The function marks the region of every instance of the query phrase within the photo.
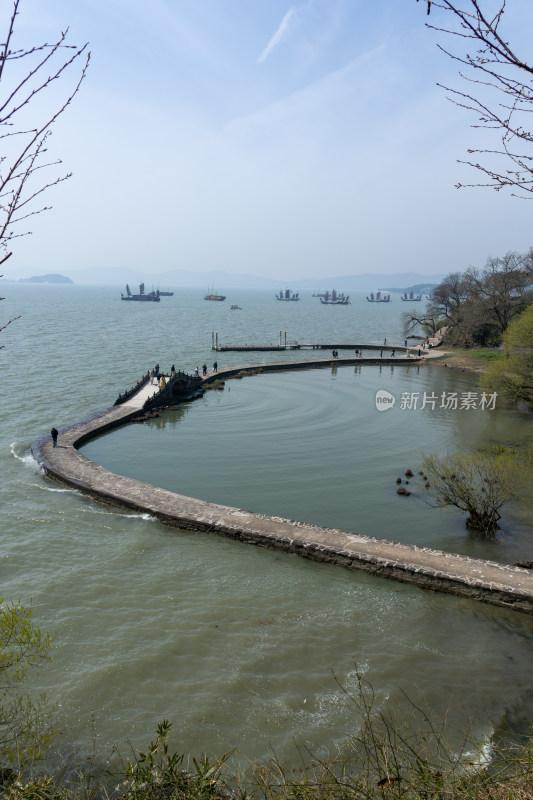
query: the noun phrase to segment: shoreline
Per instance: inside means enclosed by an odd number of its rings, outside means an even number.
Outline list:
[[[494,356],[501,351],[490,348],[452,348],[445,349],[444,345],[440,345],[437,349],[438,354],[434,355],[426,355],[425,362],[445,367],[452,368],[484,375],[487,372],[489,364],[498,359]]]

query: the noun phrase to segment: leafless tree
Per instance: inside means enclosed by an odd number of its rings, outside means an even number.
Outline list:
[[[19,47],[16,43],[16,24],[21,0],[13,0],[12,9],[6,20],[6,32],[0,44],[0,265],[12,255],[10,248],[13,239],[30,233],[30,230],[20,230],[20,224],[51,207],[42,204],[42,196],[47,190],[69,178],[71,173],[57,175],[57,168],[61,161],[47,157],[47,145],[53,125],[70,104],[77,93],[86,74],[90,57],[86,44],[80,47],[67,43],[68,29],[61,33],[55,42]],[[60,79],[68,78],[74,70],[75,75],[70,87],[60,100],[49,104],[41,101]],[[0,326],[0,331],[13,321],[9,321]]]
[[[435,307],[435,314],[447,320],[451,319],[465,301],[468,295],[468,288],[463,276],[460,272],[449,273],[445,278],[432,292],[432,303]]]
[[[404,336],[420,333],[421,330],[425,336],[434,336],[439,329],[445,324],[441,316],[439,316],[433,303],[430,302],[427,306],[425,311],[421,313],[414,309],[402,313],[402,327]]]
[[[533,302],[533,251],[523,254],[510,251],[500,258],[489,257],[483,270],[470,267],[462,273],[450,273],[433,291],[431,301],[424,312],[444,319],[448,325],[448,343],[463,346],[481,345],[486,346],[499,344],[510,322]]]
[[[495,451],[459,452],[442,455],[429,455],[424,458],[424,470],[428,476],[426,501],[434,507],[454,507],[468,514],[465,526],[487,538],[493,538],[498,530],[502,507],[516,497],[517,475],[517,467],[512,452],[496,449]]]
[[[469,293],[471,297],[475,298],[480,307],[481,313],[497,330],[499,336],[503,335],[511,320],[522,312],[533,301],[532,288],[532,278],[525,269],[525,256],[515,252],[510,251],[500,258],[489,257],[484,268],[481,272],[471,268],[464,273],[465,281],[469,287]]]
[[[0,332],[5,329],[8,325],[15,321],[15,320],[20,318],[20,315],[17,316],[12,318],[3,324],[0,324]],[[0,301],[5,299],[4,297],[0,297]],[[0,345],[0,349],[4,349],[2,345]],[[0,278],[3,277],[0,274]]]
[[[498,144],[493,148],[469,149],[472,160],[460,161],[482,172],[488,182],[477,184],[457,184],[457,188],[464,186],[487,186],[498,191],[509,187],[513,196],[530,199],[533,194],[533,132],[529,124],[533,111],[533,68],[515,52],[505,37],[503,26],[507,0],[499,0],[495,11],[489,12],[490,0],[425,0],[428,15],[434,9],[441,9],[448,13],[449,26],[427,24],[428,28],[447,34],[473,50],[460,55],[438,44],[441,50],[460,64],[460,76],[468,85],[466,92],[443,86],[455,104],[475,114],[478,120],[472,127],[498,131]]]

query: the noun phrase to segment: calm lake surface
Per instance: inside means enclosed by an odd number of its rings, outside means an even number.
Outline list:
[[[343,688],[355,692],[357,667],[374,687],[380,708],[403,702],[403,692],[440,715],[448,710],[452,737],[474,724],[475,733],[485,737],[507,724],[524,731],[533,719],[532,670],[533,621],[530,617],[224,540],[215,536],[179,532],[152,519],[99,504],[44,477],[27,451],[34,437],[108,405],[155,363],[190,370],[213,361],[212,331],[225,343],[276,342],[286,330],[288,340],[403,344],[400,317],[406,306],[396,295],[390,305],[370,304],[359,294],[348,307],[323,306],[308,294],[298,303],[277,303],[272,292],[228,291],[226,303],[205,303],[202,290],[181,290],[157,304],[121,303],[120,287],[36,286],[4,283],[1,319],[23,315],[2,333],[4,388],[0,402],[3,511],[0,521],[0,576],[3,598],[33,603],[35,622],[55,636],[54,658],[34,682],[58,703],[61,751],[109,755],[114,744],[144,747],[164,717],[174,722],[174,745],[187,753],[223,753],[234,747],[246,757],[291,759],[299,745],[319,754],[341,751],[358,724],[353,706]],[[212,501],[505,562],[533,557],[530,521],[519,506],[509,509],[498,543],[484,544],[468,536],[461,516],[428,508],[416,479],[411,498],[397,497],[395,479],[409,467],[417,474],[425,453],[502,441],[515,443],[533,439],[532,420],[497,403],[494,410],[401,409],[401,393],[479,393],[474,375],[442,367],[361,366],[264,375],[226,382],[226,388],[144,424],[132,424],[85,445],[84,454],[110,469],[173,490]],[[295,359],[292,353],[217,354],[219,365]],[[398,398],[392,411],[377,412],[374,393],[383,388]]]

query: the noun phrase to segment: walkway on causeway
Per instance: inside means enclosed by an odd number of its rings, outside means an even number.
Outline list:
[[[246,543],[268,547],[351,569],[361,569],[373,574],[413,584],[426,589],[442,591],[533,614],[533,573],[525,569],[497,563],[304,523],[207,502],[184,496],[129,478],[113,474],[83,456],[77,447],[107,429],[112,429],[141,415],[144,398],[152,394],[156,387],[145,386],[125,403],[107,408],[60,429],[57,447],[53,448],[50,434],[43,435],[32,443],[32,453],[47,474],[98,499],[152,515],[165,523],[175,525],[184,530],[212,532]],[[310,361],[252,365],[210,372],[204,380],[205,384],[248,373],[327,366],[333,362],[330,358]],[[335,363],[381,363],[387,359],[342,359],[335,359]],[[406,363],[407,359],[397,359],[390,363]]]

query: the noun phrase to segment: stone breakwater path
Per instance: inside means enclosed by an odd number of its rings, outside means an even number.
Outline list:
[[[99,500],[149,514],[165,523],[174,525],[183,530],[211,532],[244,542],[296,554],[313,560],[352,569],[360,569],[375,575],[417,585],[422,588],[450,593],[533,614],[533,572],[521,568],[319,526],[220,505],[180,495],[136,480],[111,473],[83,456],[77,448],[93,437],[142,415],[144,400],[153,394],[155,387],[145,385],[122,405],[109,407],[60,429],[58,443],[54,449],[49,433],[32,442],[32,453],[46,474]],[[319,359],[311,361],[253,365],[211,372],[204,379],[204,384],[257,372],[330,366],[332,359]],[[377,363],[374,359],[351,359],[336,359],[336,363]],[[395,364],[405,361],[397,358]]]

